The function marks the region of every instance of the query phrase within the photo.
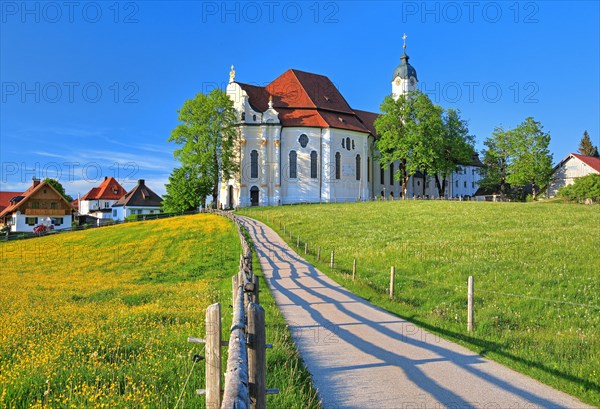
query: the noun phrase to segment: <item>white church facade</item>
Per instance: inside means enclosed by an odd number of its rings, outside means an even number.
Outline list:
[[[219,194],[219,205],[225,207],[266,206],[300,203],[321,203],[363,201],[379,198],[397,198],[401,196],[401,183],[392,177],[399,165],[395,163],[385,170],[378,163],[375,145],[376,133],[373,124],[378,114],[352,108],[329,79],[321,75],[290,69],[264,87],[242,83],[235,80],[235,72],[232,67],[226,92],[233,101],[239,120],[240,144],[238,155],[241,170],[232,179],[222,182]],[[473,196],[478,187],[480,163],[478,159],[472,164],[467,164],[447,180],[446,195],[451,197]],[[404,52],[400,64],[394,71],[392,79],[392,93],[395,97],[417,89],[417,71],[408,63],[409,57]],[[407,197],[424,196],[435,198],[439,195],[433,178],[417,174],[410,177],[407,189]]]

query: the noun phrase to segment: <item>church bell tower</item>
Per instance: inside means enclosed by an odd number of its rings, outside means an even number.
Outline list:
[[[404,40],[403,49],[403,53],[400,58],[401,62],[394,71],[392,78],[392,94],[394,99],[397,100],[400,95],[404,95],[411,91],[417,90],[417,83],[418,81],[416,69],[408,63],[409,57],[406,53],[406,41],[407,37],[405,33],[402,38]]]

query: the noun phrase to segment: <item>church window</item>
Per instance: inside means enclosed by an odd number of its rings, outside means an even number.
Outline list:
[[[289,154],[289,172],[290,178],[297,178],[297,155],[296,151],[292,150]]]
[[[382,184],[386,183],[384,181],[384,170],[383,166],[381,166],[380,171],[380,184],[384,185]]]
[[[345,148],[345,140],[346,139],[342,138],[342,148]]]
[[[335,159],[335,177],[336,179],[340,179],[341,177],[341,154],[338,152],[336,152]]]
[[[475,188],[475,182],[472,182],[472,188]]]
[[[257,118],[256,115],[253,115],[253,121],[256,121]]]
[[[394,184],[394,163],[390,164],[390,185],[393,186]]]
[[[426,182],[426,188],[429,188],[430,186],[430,182],[428,179]]]
[[[358,182],[361,178],[361,157],[358,153],[358,155],[356,155],[356,179]]]
[[[317,153],[316,151],[312,151],[310,156],[311,160],[311,178],[315,179],[318,177],[318,173],[317,168],[318,170],[317,157],[318,159]]]
[[[371,159],[372,158],[368,157],[367,170],[367,181],[370,182],[371,176]]]
[[[355,142],[356,141],[352,140],[352,150],[356,149],[355,148]]]
[[[258,154],[257,150],[252,150],[250,156],[251,161],[250,172],[250,177],[254,179],[259,177],[258,176]]]
[[[241,120],[244,121],[245,121],[245,112],[242,112],[241,115]]]
[[[458,184],[459,182],[457,179],[455,182],[455,187],[458,188]]]
[[[350,142],[351,144],[350,139],[348,136],[346,139],[346,148],[348,151],[351,149]]]
[[[305,134],[301,134],[298,140],[302,148],[306,148],[307,145],[309,141],[308,136]]]
[[[464,188],[468,187],[467,186],[467,182],[465,180],[464,182]]]

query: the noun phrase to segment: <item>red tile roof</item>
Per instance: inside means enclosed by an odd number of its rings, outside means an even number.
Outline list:
[[[115,178],[111,177],[105,177],[105,180],[97,187],[93,188],[80,199],[83,200],[117,200],[124,196],[127,193],[123,187],[119,184]]]
[[[22,197],[21,200],[12,205],[9,206],[0,211],[0,218],[13,212],[14,211],[18,210],[19,207],[26,203],[30,196],[31,196],[43,187],[48,187],[55,191],[61,200],[62,200],[71,208],[72,208],[69,202],[50,184],[46,182],[42,181],[36,185],[34,184],[28,188],[24,193],[17,194]]]
[[[250,104],[255,111],[262,112],[267,111],[269,95],[273,97],[273,108],[279,112],[279,118],[283,126],[328,127],[375,134],[373,123],[378,114],[353,110],[329,78],[321,75],[290,69],[281,75],[265,87],[241,83],[237,83],[248,95]]]
[[[0,192],[0,212],[1,212],[6,208],[10,206],[9,200],[16,196],[22,195],[24,193],[20,192]]]
[[[600,158],[578,154],[571,153],[573,154],[570,154],[583,162],[599,173],[600,173]]]

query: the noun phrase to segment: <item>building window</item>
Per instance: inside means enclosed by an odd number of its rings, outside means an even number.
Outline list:
[[[112,216],[115,217],[117,216],[117,210],[113,210],[112,212]]]
[[[346,139],[342,138],[342,148],[346,149],[345,148],[345,140]]]
[[[55,217],[57,218],[52,218],[51,221],[53,225],[58,226],[62,225],[64,221],[62,217]]]
[[[371,176],[371,161],[370,157],[368,157],[367,170],[367,181],[370,182]]]
[[[335,177],[336,179],[340,179],[341,177],[341,154],[338,152],[336,152],[335,159]]]
[[[384,181],[384,170],[383,166],[381,166],[380,171],[380,184],[384,185],[382,184],[386,183]]]
[[[464,182],[464,188],[468,187],[467,186],[467,182],[465,180]]]
[[[50,209],[57,209],[57,203],[55,202],[51,202],[50,205]]]
[[[104,208],[109,208],[110,206],[109,202],[104,202]]]
[[[316,179],[318,176],[318,160],[317,162],[318,156],[316,151],[312,151],[310,156],[311,160],[311,178]]]
[[[245,112],[242,112],[241,115],[241,120],[244,121],[245,121]]]
[[[36,217],[26,217],[25,220],[26,224],[30,226],[33,226],[37,224],[38,222],[38,218]]]
[[[289,154],[289,177],[292,178],[297,178],[297,155],[296,151],[292,150]]]
[[[34,200],[33,199],[30,203],[30,208],[35,209],[39,209],[40,205],[38,201]]]
[[[430,182],[428,179],[426,182],[426,188],[429,188],[430,186]]]
[[[348,151],[351,150],[351,142],[349,137],[347,137],[346,140],[346,148]]]
[[[458,188],[459,181],[457,179],[455,182],[455,187]]]
[[[302,148],[306,148],[307,144],[308,146],[309,139],[307,135],[305,134],[301,134],[298,140]]]
[[[357,154],[356,157],[356,179],[358,182],[361,178],[361,158],[359,154]]]
[[[390,165],[390,170],[389,168],[390,174],[390,185],[393,186],[394,184],[394,165],[392,162]]]
[[[475,188],[475,182],[472,182],[472,188]]]
[[[257,119],[256,115],[253,115],[253,121],[256,121]]]
[[[356,149],[355,148],[355,142],[356,141],[352,140],[352,150]]]
[[[250,156],[251,165],[250,174],[251,172],[250,176],[253,180],[254,179],[258,178],[258,154],[257,150],[252,150]]]

